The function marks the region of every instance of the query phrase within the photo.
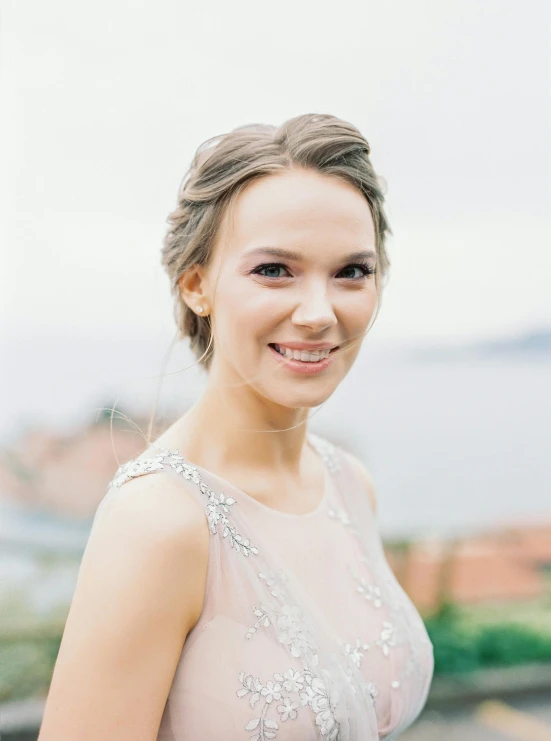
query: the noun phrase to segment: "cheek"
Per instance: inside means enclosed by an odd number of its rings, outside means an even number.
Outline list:
[[[347,323],[361,327],[368,324],[377,306],[377,296],[375,290],[359,291],[355,294],[351,294],[342,301],[340,314]]]
[[[247,280],[239,280],[234,277],[224,285],[220,280],[214,307],[216,317],[215,330],[219,346],[223,346],[233,354],[250,343],[255,343],[273,336],[274,328],[286,322],[291,314],[296,304],[297,296],[290,291],[267,290]],[[368,325],[376,308],[378,299],[375,286],[370,286],[364,290],[350,290],[344,293],[333,294],[330,298],[335,315],[348,336],[361,335]]]
[[[352,344],[355,349],[351,349],[345,356],[348,363],[352,363],[356,357],[365,338],[369,326],[377,307],[377,297],[375,293],[359,292],[355,295],[349,296],[347,301],[341,303],[340,310],[335,312],[343,328],[345,336],[350,340],[358,340]]]
[[[223,346],[233,354],[241,352],[247,344],[257,343],[259,339],[270,335],[273,331],[274,323],[280,321],[281,316],[285,316],[285,302],[275,296],[275,292],[251,290],[251,287],[234,281],[234,285],[229,290],[219,291],[213,309],[216,318],[215,323],[215,333],[219,346]]]
[[[293,299],[287,291],[269,290],[265,287],[259,286],[248,280],[238,280],[234,279],[231,286],[219,290],[214,307],[214,310],[221,319],[219,326],[223,323],[231,333],[239,327],[246,326],[250,328],[247,334],[255,336],[262,332],[262,327],[267,327],[268,332],[275,322],[279,321],[290,313],[293,307]]]

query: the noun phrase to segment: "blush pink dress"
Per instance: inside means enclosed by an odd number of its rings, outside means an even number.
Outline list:
[[[183,458],[178,452],[156,447],[119,467],[102,502],[131,478],[155,473],[177,477],[186,496],[194,497],[204,508],[210,531],[210,548],[204,608],[183,646],[158,733],[158,741],[374,741],[394,739],[415,720],[425,703],[434,670],[432,646],[418,612],[396,580],[386,560],[365,485],[341,448],[310,432],[307,439],[323,460],[325,475],[324,495],[316,509],[305,514],[289,514],[268,507],[223,479]]]

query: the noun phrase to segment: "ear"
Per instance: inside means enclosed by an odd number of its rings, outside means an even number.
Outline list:
[[[206,277],[206,273],[203,266],[195,264],[183,273],[178,282],[181,297],[188,307],[196,314],[198,305],[203,309],[201,316],[207,316],[210,312],[210,303],[208,289],[208,282]]]

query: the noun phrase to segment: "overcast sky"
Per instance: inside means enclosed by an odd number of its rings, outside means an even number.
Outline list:
[[[123,331],[173,331],[170,291],[159,261],[166,216],[175,204],[178,185],[197,146],[208,137],[250,122],[278,123],[304,112],[330,112],[356,124],[370,141],[375,168],[388,181],[387,208],[394,235],[390,240],[391,277],[373,333],[382,338],[464,338],[503,335],[551,323],[550,120],[550,3],[546,0],[418,0],[258,3],[99,0],[85,4],[67,0],[6,0],[1,4],[3,132],[2,202],[3,270],[0,302],[6,331],[112,333]]]

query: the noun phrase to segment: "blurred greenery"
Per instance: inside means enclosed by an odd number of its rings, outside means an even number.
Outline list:
[[[524,624],[509,622],[478,622],[465,610],[450,604],[444,604],[437,615],[425,619],[425,624],[434,647],[435,665],[435,677],[447,675],[464,675],[481,669],[517,666],[542,662],[551,662],[551,624],[547,630],[538,630]],[[17,632],[0,631],[0,702],[46,694],[61,641],[63,620],[35,626],[29,625]]]
[[[460,606],[444,601],[438,613],[424,618],[428,633],[434,646],[435,676],[464,676],[481,669],[519,666],[542,662],[551,663],[551,588],[541,599],[516,602],[487,602]],[[69,607],[67,599],[60,594],[59,598],[38,609],[32,597],[31,583],[43,584],[47,576],[61,571],[71,584],[75,581],[79,562],[78,558],[52,557],[41,554],[37,558],[37,568],[30,582],[24,581],[5,590],[0,589],[0,702],[27,698],[38,695],[46,695],[54,668]],[[408,548],[406,542],[395,544],[399,550]]]
[[[496,622],[473,619],[473,613],[449,603],[444,603],[437,614],[425,619],[426,628],[434,647],[435,665],[435,676],[440,675],[460,674],[486,668],[495,668],[544,662],[551,662],[551,626],[548,619],[545,627],[537,628],[529,624],[511,621],[507,619]]]
[[[27,555],[27,562],[33,564],[33,570],[18,581],[0,584],[0,702],[24,699],[38,695],[45,695],[49,686],[69,609],[67,597],[72,592],[79,564],[79,558],[41,552]],[[59,575],[68,583],[58,597],[46,600],[36,599],[35,587],[50,583],[48,580]]]
[[[24,699],[47,692],[61,640],[60,636],[52,637],[45,637],[38,634],[34,640],[27,639],[0,644],[0,653],[2,657],[0,664],[0,701]]]

